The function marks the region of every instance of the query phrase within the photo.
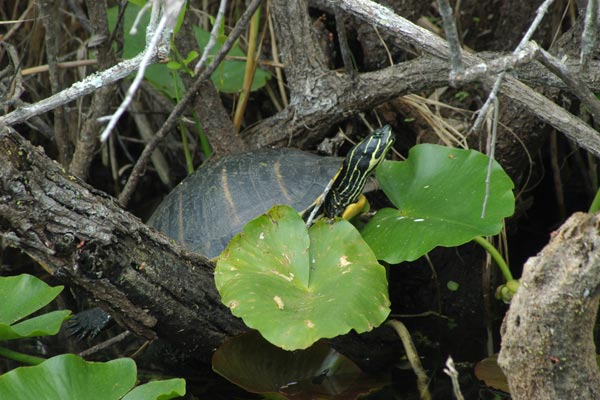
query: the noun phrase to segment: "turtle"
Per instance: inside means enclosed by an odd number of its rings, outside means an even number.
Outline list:
[[[346,207],[359,201],[368,176],[384,157],[393,142],[391,128],[386,125],[373,133],[351,149],[344,161],[336,157],[322,157],[311,153],[289,148],[266,149],[223,157],[215,162],[206,163],[168,194],[149,219],[147,223],[191,250],[211,258],[218,256],[233,236],[242,230],[243,226],[252,219],[266,212],[276,204],[287,204],[303,214],[304,220],[308,219],[313,207],[319,203],[320,207],[316,214],[330,218],[341,216],[348,219],[363,208],[364,202],[359,202],[358,210],[351,208],[345,216]],[[331,180],[331,187],[325,196],[320,197]]]
[[[295,207],[309,226],[314,217],[339,218],[349,219],[360,212],[365,206],[366,200],[362,194],[367,179],[384,158],[395,140],[389,125],[376,130],[352,148],[343,161],[336,157],[324,157],[295,149],[265,149],[227,156],[213,162],[206,163],[185,179],[165,197],[148,220],[148,224],[178,242],[189,250],[213,259],[219,255],[233,236],[242,230],[246,222],[268,211],[275,204],[286,204]],[[97,307],[78,313],[71,321],[70,331],[79,337],[94,336],[110,321],[109,315]]]

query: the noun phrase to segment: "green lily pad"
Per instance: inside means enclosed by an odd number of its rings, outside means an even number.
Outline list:
[[[185,395],[185,382],[181,379],[173,379],[157,383],[153,382],[140,386],[131,391],[136,382],[136,366],[133,360],[126,358],[117,359],[107,362],[87,362],[80,357],[72,354],[66,354],[51,358],[36,366],[17,368],[0,376],[0,399],[36,400],[68,400],[93,399],[97,400],[140,399],[169,399]]]
[[[22,319],[46,306],[63,290],[63,286],[51,287],[42,281],[31,275],[23,274],[18,276],[0,277],[0,291],[3,301],[0,307],[0,340],[7,340],[26,337],[53,335],[58,332],[62,324],[72,313],[68,310],[55,311],[24,320]]]
[[[478,236],[493,235],[499,233],[503,225],[503,219],[514,213],[513,183],[497,162],[493,162],[489,195],[483,219],[482,209],[486,188],[485,182],[489,159],[486,155],[476,151],[459,149],[429,144],[422,144],[412,148],[406,161],[400,162],[385,161],[377,171],[377,178],[383,190],[397,209],[386,208],[379,211],[362,231],[363,236],[378,258],[394,264],[417,259],[437,246],[453,247],[463,244]]]
[[[258,330],[268,341],[286,350],[305,349],[320,338],[329,338],[344,334],[353,329],[359,333],[369,331],[383,322],[390,312],[385,269],[378,263],[373,253],[353,226],[346,221],[339,220],[332,224],[320,219],[307,231],[304,222],[293,208],[286,206],[275,206],[267,213],[248,223],[242,232],[233,238],[219,258],[215,272],[215,282],[224,304],[230,308],[233,314],[243,319],[247,326]]]
[[[127,394],[122,400],[148,400],[152,399],[163,400],[167,400],[185,395],[186,391],[185,379],[176,378],[167,380],[153,381],[136,387]]]
[[[99,399],[118,399],[128,392],[134,385],[136,380],[136,370],[135,363],[130,359],[118,359],[104,363],[88,362],[75,355],[67,354],[51,358],[36,366],[30,367],[20,367],[0,376],[0,398],[5,399],[37,400],[42,399],[63,399],[61,400],[92,398]]]
[[[213,354],[212,362],[213,370],[240,387],[249,392],[267,395],[271,398],[277,396],[295,400],[320,398],[335,399],[351,399],[381,387],[386,383],[384,380],[366,375],[350,360],[321,341],[304,350],[291,352],[280,349],[268,342],[256,331],[251,331],[244,334],[228,339]]]

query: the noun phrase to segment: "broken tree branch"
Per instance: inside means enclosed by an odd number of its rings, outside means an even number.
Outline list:
[[[348,116],[360,111],[369,110],[395,97],[423,89],[447,86],[447,79],[443,82],[436,74],[449,75],[448,66],[441,66],[432,59],[428,59],[426,64],[420,66],[420,76],[411,75],[411,61],[373,72],[358,75],[354,80],[330,71],[322,72],[318,81],[304,81],[305,91],[309,93],[272,117],[266,119],[243,132],[244,140],[252,147],[261,147],[278,143],[292,143],[301,146],[309,135],[314,141],[326,134],[328,129]],[[600,134],[587,124],[547,98],[511,76],[506,76],[501,91],[510,100],[562,132],[581,147],[600,157]],[[445,61],[450,55],[447,42],[430,32],[393,13],[390,9],[368,0],[357,1],[341,0],[334,4],[330,2],[331,7],[338,6],[344,11],[381,29],[423,52]],[[296,19],[303,16],[290,13],[295,9],[288,9],[293,2],[280,1],[271,3],[273,8],[282,7],[281,15],[293,15]],[[485,62],[474,54],[464,53],[463,58],[466,68]],[[495,80],[492,76],[481,79],[486,84],[492,86]],[[282,22],[274,19],[275,25]]]
[[[150,339],[160,337],[206,361],[214,349],[227,337],[245,330],[245,326],[222,305],[214,284],[212,263],[202,256],[191,254],[120,207],[113,198],[92,188],[68,173],[11,128],[5,128],[0,131],[0,209],[0,234],[4,240],[24,251],[51,273],[66,282],[86,290],[125,327],[135,333]]]
[[[510,99],[566,135],[580,146],[595,155],[600,157],[600,136],[596,131],[564,109],[512,77],[506,76],[501,92]],[[385,7],[367,0],[360,1],[340,0],[340,6],[348,12],[360,19],[369,21],[409,44],[414,46],[427,53],[447,59],[449,55],[449,47],[445,41],[432,33],[396,15]],[[472,54],[464,53],[463,60],[468,67],[482,62],[480,58]],[[495,82],[493,78],[487,78],[483,82],[491,85]]]

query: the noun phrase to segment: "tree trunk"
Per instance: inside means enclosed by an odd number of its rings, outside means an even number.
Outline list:
[[[520,287],[511,303],[502,334],[502,348],[498,361],[508,378],[511,394],[515,400],[569,399],[588,400],[600,398],[600,373],[597,366],[593,334],[600,291],[600,236],[598,232],[600,225],[600,215],[576,213],[554,234],[550,242],[538,256],[530,258],[525,265]]]

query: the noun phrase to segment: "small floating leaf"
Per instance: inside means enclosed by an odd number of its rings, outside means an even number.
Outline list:
[[[352,399],[384,385],[385,381],[365,375],[353,362],[333,349],[323,342],[318,342],[306,350],[292,352],[283,350],[269,343],[255,330],[226,340],[215,352],[212,361],[213,369],[228,380],[249,392],[272,396],[276,394],[294,400],[319,398],[336,399]]]

